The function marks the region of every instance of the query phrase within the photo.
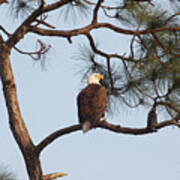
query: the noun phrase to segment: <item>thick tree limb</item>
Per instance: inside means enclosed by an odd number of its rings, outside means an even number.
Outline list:
[[[31,32],[44,36],[51,36],[67,38],[68,40],[73,36],[83,35],[85,34],[88,39],[89,39],[91,47],[92,47],[93,51],[100,55],[105,57],[108,58],[117,58],[128,61],[134,62],[138,62],[137,60],[133,59],[130,57],[126,57],[116,54],[109,54],[105,53],[102,51],[98,50],[95,46],[92,36],[88,33],[93,27],[94,26],[90,25],[83,28],[77,29],[75,29],[71,31],[67,31],[53,30],[49,30],[36,27],[32,26],[29,27],[29,32]]]
[[[111,124],[104,120],[105,121],[100,121],[97,126],[98,127],[112,131],[118,133],[125,134],[138,135],[142,135],[151,133],[155,132],[153,131],[147,127],[145,128],[132,128],[122,127],[119,125],[115,125]],[[178,127],[179,127],[179,124],[177,124],[177,119],[171,119],[173,120],[168,120],[158,123],[157,124],[155,127],[156,129],[160,129],[168,126],[174,125]],[[178,119],[180,119],[179,117]]]
[[[19,107],[18,102],[16,91],[16,87],[14,78],[11,67],[9,57],[8,47],[3,44],[1,44],[0,47],[0,55],[1,53],[0,60],[0,74],[3,86],[3,90],[9,115],[11,127],[12,128],[17,141],[21,148],[21,150],[30,144],[32,147],[33,145],[28,132],[25,125],[21,115]],[[19,134],[20,132],[24,132],[19,136]]]
[[[99,24],[94,23],[96,24],[91,24],[82,28],[70,30],[60,31],[62,30],[49,30],[32,26],[31,25],[28,29],[29,32],[37,33],[36,34],[44,36],[56,36],[68,38],[69,37],[85,34],[89,33],[91,30],[103,28],[109,29],[115,32],[120,33],[127,35],[140,35],[153,33],[163,31],[180,31],[180,26],[174,27],[164,27],[152,29],[142,30],[135,30],[137,31],[131,30],[120,28],[111,24],[107,23],[97,23]]]
[[[81,129],[81,125],[73,125],[71,126],[70,126],[66,128],[61,129],[53,133],[48,136],[43,140],[36,146],[36,152],[39,154],[45,147],[51,143],[56,139],[59,137],[63,136],[64,135],[69,134],[73,132],[77,131]]]
[[[122,134],[141,135],[153,133],[155,132],[154,130],[147,128],[149,127],[141,128],[133,128],[123,127],[119,125],[114,125],[104,120],[99,122],[98,123],[96,127],[96,128],[100,128],[112,131],[113,132]],[[36,146],[36,152],[39,154],[45,148],[55,140],[60,137],[64,135],[72,133],[76,131],[81,130],[81,125],[73,125],[59,130],[53,133],[48,136],[43,140]],[[155,128],[158,129],[164,128],[165,127],[174,125],[175,126],[180,127],[178,121],[180,118],[179,116],[178,116],[171,120],[167,120],[156,124]]]
[[[6,105],[9,117],[9,122],[12,133],[24,157],[24,158],[29,175],[30,179],[37,180],[41,180],[42,174],[39,158],[36,154],[34,154],[35,147],[31,139],[21,114],[18,101],[16,90],[16,86],[13,74],[11,67],[9,56],[10,56],[10,49],[6,44],[2,42],[0,45],[0,75],[3,87],[3,91],[6,103]]]

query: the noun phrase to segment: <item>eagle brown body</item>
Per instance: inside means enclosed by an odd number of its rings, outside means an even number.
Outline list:
[[[77,98],[78,112],[79,121],[82,126],[83,130],[83,132],[85,132],[92,128],[104,115],[106,109],[107,103],[107,92],[105,87],[99,84],[92,84],[94,83],[90,84],[80,92]],[[83,126],[86,122],[88,127],[83,128]]]

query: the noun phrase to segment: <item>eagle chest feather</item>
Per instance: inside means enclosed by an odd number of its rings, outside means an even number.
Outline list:
[[[77,101],[78,103],[78,110],[79,122],[82,123],[86,121],[90,121],[93,125],[95,123],[103,117],[107,104],[107,95],[106,88],[103,86],[96,84],[90,84],[79,93]]]

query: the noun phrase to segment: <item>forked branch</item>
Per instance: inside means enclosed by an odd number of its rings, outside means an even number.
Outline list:
[[[17,52],[21,54],[30,56],[33,60],[37,61],[41,59],[42,56],[48,52],[51,47],[51,45],[48,45],[48,46],[40,40],[38,38],[37,43],[38,43],[40,47],[39,46],[39,50],[32,52],[27,52],[20,49],[14,46],[14,48]]]

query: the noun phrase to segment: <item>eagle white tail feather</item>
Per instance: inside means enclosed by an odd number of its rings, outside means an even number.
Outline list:
[[[82,126],[83,133],[85,133],[89,130],[91,129],[91,123],[89,121],[85,121]]]

